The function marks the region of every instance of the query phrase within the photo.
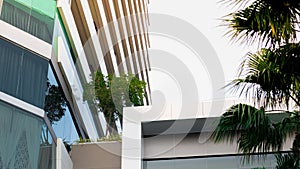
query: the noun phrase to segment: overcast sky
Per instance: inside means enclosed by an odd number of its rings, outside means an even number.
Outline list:
[[[220,18],[225,15],[234,10],[233,8],[223,5],[216,0],[201,1],[197,0],[150,0],[149,12],[154,13],[165,14],[180,18],[194,26],[206,37],[215,50],[222,67],[224,75],[220,74],[219,76],[224,76],[225,80],[223,83],[220,83],[218,89],[213,89],[211,81],[217,77],[210,77],[210,76],[205,67],[197,58],[191,49],[183,45],[183,43],[175,40],[166,36],[158,35],[150,35],[151,46],[150,50],[160,50],[165,51],[181,59],[184,64],[189,68],[193,75],[198,88],[199,100],[208,100],[213,99],[213,91],[221,91],[220,88],[236,77],[237,71],[242,58],[249,51],[255,51],[257,46],[246,47],[237,43],[232,43],[229,38],[224,35],[228,29],[225,27],[220,26],[221,24]],[[162,93],[169,102],[176,102],[180,101],[182,93],[181,86],[172,75],[167,73],[168,70],[164,71],[153,69],[150,75],[152,92],[158,91]],[[160,25],[163,27],[168,27],[172,29],[167,22]],[[150,24],[154,22],[150,14]],[[168,62],[164,64],[172,64],[172,61]],[[182,33],[188,33],[184,29]],[[151,24],[149,29],[151,32]],[[200,56],[203,57],[210,57],[208,56]],[[228,94],[227,97],[231,97]]]

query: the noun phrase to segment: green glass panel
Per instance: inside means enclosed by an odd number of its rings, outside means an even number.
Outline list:
[[[35,11],[39,13],[43,14],[52,18],[54,18],[55,17],[56,1],[52,0],[15,0],[15,1],[28,7],[33,9]]]
[[[46,15],[39,12],[38,12],[32,8],[13,0],[4,0],[0,18],[2,20],[37,37],[49,43],[53,42],[52,41],[53,32],[54,24],[54,19]]]

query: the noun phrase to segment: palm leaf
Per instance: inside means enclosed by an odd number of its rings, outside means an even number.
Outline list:
[[[249,44],[253,43],[256,39],[263,43],[268,44],[281,44],[281,42],[288,42],[296,40],[297,27],[299,16],[300,2],[295,0],[284,0],[279,2],[270,0],[255,0],[252,4],[245,8],[237,11],[226,16],[224,20],[227,25],[230,29],[229,33],[231,37],[235,40],[240,40]],[[237,4],[241,3],[245,4],[248,1],[238,0],[228,1],[230,2],[234,2]]]
[[[240,96],[244,95],[248,98],[255,98],[257,103],[260,105],[267,106],[276,107],[285,105],[287,109],[291,98],[299,107],[300,103],[297,101],[300,96],[300,72],[299,68],[300,64],[300,46],[297,42],[297,44],[287,44],[273,50],[269,49],[263,49],[255,54],[249,53],[241,64],[239,74],[239,78],[232,81],[228,86],[230,86],[233,93],[240,93]]]
[[[298,169],[300,168],[299,165],[299,160],[298,158],[293,155],[295,154],[289,153],[287,154],[279,154],[275,155],[277,162],[277,164],[276,169]]]
[[[295,129],[294,121],[287,121],[291,118],[286,118],[279,122],[274,122],[269,119],[265,112],[264,108],[257,109],[252,106],[244,104],[238,104],[231,107],[221,116],[218,124],[212,135],[212,137],[216,143],[223,141],[232,142],[237,138],[238,148],[242,153],[249,154],[259,152],[266,152],[271,150],[275,151],[279,151],[288,135],[292,133]]]

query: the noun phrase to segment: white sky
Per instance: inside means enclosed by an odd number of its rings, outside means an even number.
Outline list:
[[[225,82],[218,85],[222,87],[236,77],[238,68],[243,56],[249,51],[256,51],[257,46],[249,47],[242,46],[238,43],[232,43],[229,38],[224,36],[224,34],[228,29],[219,26],[222,23],[219,19],[233,10],[232,8],[222,4],[217,0],[209,0],[205,1],[193,0],[150,0],[149,13],[155,13],[166,14],[180,18],[188,22],[193,25],[206,36],[215,50],[221,63],[224,72]],[[157,35],[150,36],[151,46],[150,50],[155,50],[157,49],[169,52],[178,57],[189,67],[194,76],[194,78],[198,87],[199,96],[199,100],[208,100],[212,99],[212,90],[221,90],[219,89],[213,89],[207,73],[201,62],[197,61],[196,56],[186,47],[170,38]],[[181,91],[180,87],[174,78],[170,75],[157,70],[152,70],[150,80],[152,92],[159,91],[163,94],[168,101],[172,103],[180,101],[181,97]],[[160,25],[168,28],[168,23],[167,23]],[[172,62],[167,62],[164,64],[172,64]],[[150,16],[150,22],[152,22]],[[228,94],[227,97],[231,97]]]

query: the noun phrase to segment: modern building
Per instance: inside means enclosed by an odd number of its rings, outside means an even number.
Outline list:
[[[215,128],[218,123],[218,119],[226,109],[235,104],[240,103],[250,103],[245,101],[226,100],[216,100],[201,102],[197,104],[193,103],[182,110],[180,105],[170,104],[158,105],[154,104],[146,107],[125,108],[124,113],[123,134],[122,142],[121,169],[177,169],[181,168],[192,169],[252,169],[257,168],[276,169],[276,160],[273,152],[266,152],[265,158],[258,158],[259,153],[251,155],[250,162],[246,161],[243,154],[238,151],[237,146],[237,140],[233,141],[233,144],[224,142],[217,144],[210,137]],[[285,115],[281,113],[269,114],[270,119],[274,121],[280,121]],[[283,146],[283,151],[289,151],[293,141],[289,138]],[[222,110],[214,113],[214,107],[218,107]]]
[[[101,71],[103,75],[113,74],[117,76],[123,74],[131,73],[147,83],[145,104],[150,104],[150,89],[148,72],[150,68],[148,50],[150,46],[149,37],[147,32],[149,23],[147,12],[148,1],[143,0],[30,0],[0,0],[0,131],[0,169],[12,168],[33,169],[73,168],[73,163],[65,147],[66,144],[71,144],[80,138],[94,140],[103,136],[106,129],[106,121],[103,113],[97,112],[83,100],[83,86],[91,80],[91,75],[96,71]],[[52,114],[44,112],[46,106]],[[60,99],[59,105],[53,104]]]
[[[0,169],[20,168],[25,169],[88,169],[92,168],[117,169],[175,169],[179,168],[194,169],[235,169],[240,168],[247,169],[264,166],[268,169],[274,169],[274,157],[271,153],[263,162],[256,161],[248,165],[241,164],[243,155],[237,152],[236,145],[225,144],[214,144],[209,138],[216,120],[226,108],[235,103],[234,101],[216,101],[194,104],[183,110],[177,105],[151,105],[149,78],[150,65],[148,51],[150,44],[148,32],[149,20],[147,5],[149,1],[143,0],[0,0]],[[145,102],[147,106],[124,108],[122,142],[110,142],[77,144],[73,145],[71,154],[68,146],[81,138],[87,140],[96,140],[104,135],[107,125],[103,114],[83,100],[84,85],[91,81],[91,75],[96,71],[100,71],[105,75],[111,74],[118,75],[130,73],[134,74],[141,80],[147,82]],[[215,114],[209,114],[211,107],[220,107],[220,111]],[[287,141],[284,150],[289,150],[291,142]],[[272,118],[278,118],[279,114],[274,114]],[[48,113],[44,111],[47,106]]]

